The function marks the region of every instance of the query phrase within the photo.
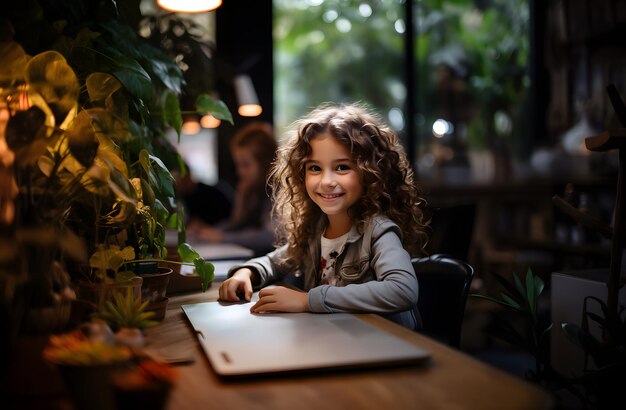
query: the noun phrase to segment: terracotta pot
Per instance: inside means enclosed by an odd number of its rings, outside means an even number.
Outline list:
[[[152,303],[165,299],[167,288],[172,270],[172,269],[165,267],[158,267],[158,273],[142,274],[143,283],[141,289],[141,297],[142,301],[148,300]]]
[[[167,289],[170,277],[173,272],[171,268],[165,267],[158,267],[158,273],[141,275],[143,280],[142,291],[142,301],[148,300],[149,304],[147,310],[155,313],[154,320],[162,320],[165,316],[168,300],[166,296]]]
[[[150,319],[155,320],[160,320],[164,319],[169,299],[168,297],[164,297],[163,299],[152,302],[148,304],[147,311],[154,312],[154,316]]]

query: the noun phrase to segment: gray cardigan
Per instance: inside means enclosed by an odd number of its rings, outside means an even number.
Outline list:
[[[305,265],[301,271],[293,272],[280,264],[284,257],[287,247],[285,245],[264,256],[252,259],[241,265],[233,267],[229,273],[229,277],[239,268],[248,267],[254,272],[253,285],[255,291],[274,282],[287,279],[291,276],[299,277],[304,283],[304,290],[308,292],[308,307],[311,312],[327,313],[348,312],[368,312],[380,314],[412,330],[421,329],[421,319],[417,310],[418,284],[409,254],[402,246],[400,228],[386,216],[376,216],[366,223],[362,234],[353,226],[344,247],[339,253],[336,261],[335,270],[338,280],[336,286],[328,285],[318,285],[320,280],[320,237],[327,223],[326,217],[318,223],[315,242],[311,243],[308,260],[313,262]]]

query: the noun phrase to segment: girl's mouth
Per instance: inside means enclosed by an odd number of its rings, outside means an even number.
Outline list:
[[[335,199],[343,195],[344,194],[325,194],[319,193],[318,195],[322,197],[324,199],[330,200]]]

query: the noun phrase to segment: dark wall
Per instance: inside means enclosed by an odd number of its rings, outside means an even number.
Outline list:
[[[235,180],[234,168],[229,151],[229,141],[235,131],[251,121],[263,120],[273,124],[273,61],[272,38],[272,2],[268,0],[232,0],[223,2],[222,6],[216,10],[216,61],[219,79],[216,87],[220,97],[227,105],[233,115],[234,125],[223,122],[218,130],[219,174],[221,178],[233,184]],[[237,112],[237,103],[231,80],[238,74],[248,74],[251,78],[264,111],[259,117],[240,117]]]

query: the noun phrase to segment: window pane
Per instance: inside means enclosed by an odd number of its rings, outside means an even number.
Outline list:
[[[528,0],[413,0],[414,45],[412,58],[416,65],[413,95],[417,109],[413,114],[414,122],[415,153],[421,178],[427,178],[434,169],[459,160],[467,168],[468,152],[502,150],[514,158],[525,158],[530,150],[528,111],[529,8]],[[405,2],[401,0],[307,0],[274,0],[275,122],[279,130],[321,102],[363,100],[383,114],[403,139],[408,134],[405,128],[407,91],[405,73]]]
[[[529,54],[529,0],[421,0],[414,3],[414,19],[417,32],[415,50],[418,69],[418,117],[416,122],[418,139],[418,161],[421,177],[441,177],[441,168],[447,165],[467,167],[467,153],[478,151],[500,151],[498,155],[507,155],[511,158],[521,158],[527,155],[529,150],[528,92],[530,83],[528,74]]]
[[[403,39],[405,27],[403,0],[274,0],[274,55],[275,89],[275,123],[279,131],[320,103],[325,102],[362,101],[369,104],[389,121],[396,131],[402,131],[404,127],[404,115],[403,110],[406,94],[404,82],[404,58]]]

